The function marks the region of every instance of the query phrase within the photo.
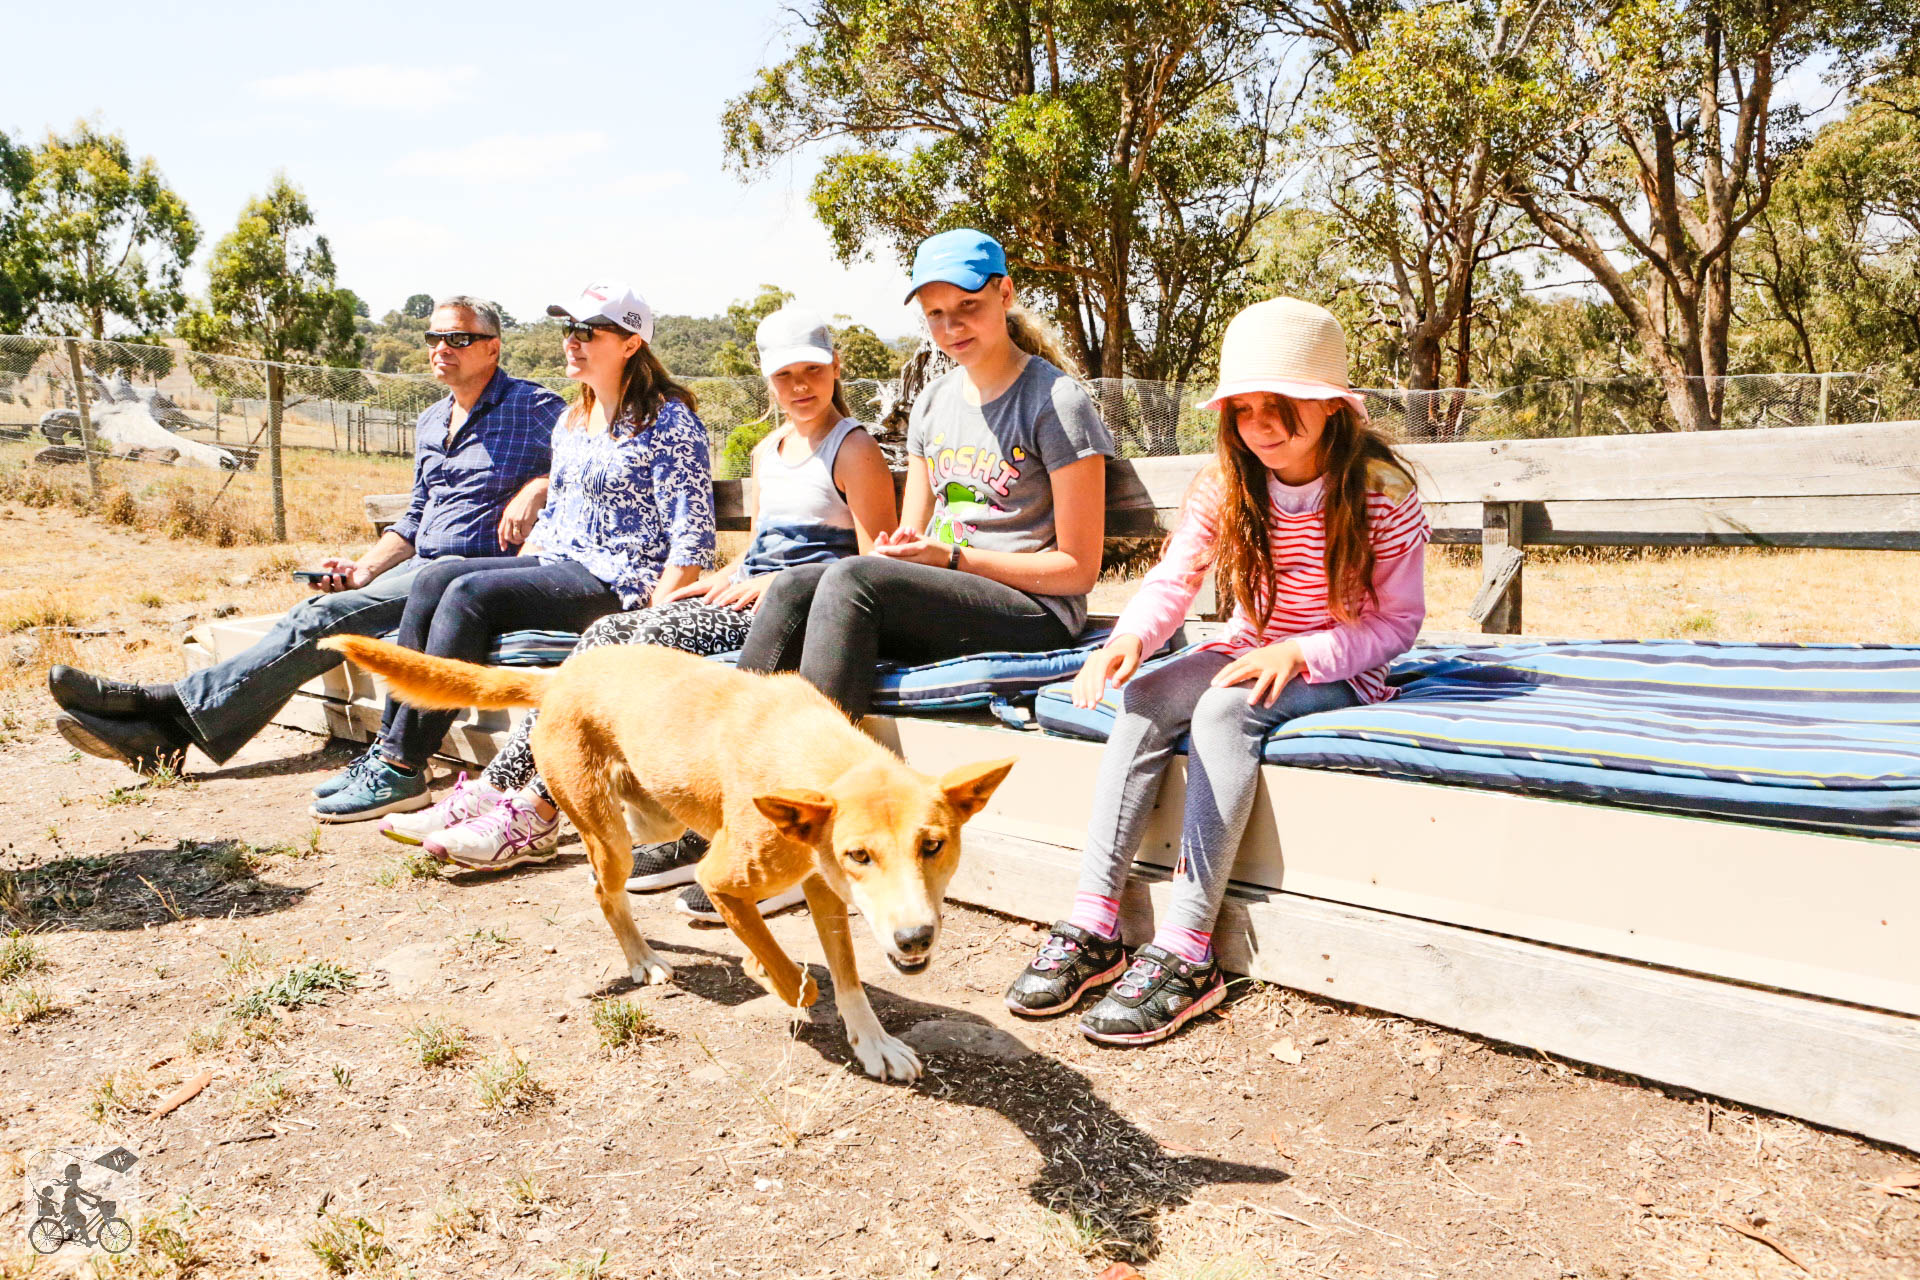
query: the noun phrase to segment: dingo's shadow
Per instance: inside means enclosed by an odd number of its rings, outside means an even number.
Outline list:
[[[1291,1177],[1284,1169],[1172,1152],[1101,1097],[1084,1074],[1038,1050],[1009,1062],[965,1052],[921,1053],[927,1072],[915,1086],[901,1086],[945,1101],[994,1110],[1018,1127],[1042,1158],[1042,1169],[1028,1189],[1035,1202],[1063,1218],[1063,1227],[1079,1237],[1100,1241],[1112,1256],[1148,1262],[1158,1255],[1160,1213],[1187,1203],[1196,1188],[1217,1183],[1277,1184]],[[687,992],[733,1007],[767,992],[744,972],[735,957],[697,947],[655,941],[650,945],[673,956],[701,956],[719,963],[678,965],[674,983]],[[846,1043],[829,976],[821,964],[807,966],[822,990],[819,1002],[794,1024],[794,1035],[832,1062],[860,1071]],[[917,1001],[869,985],[869,997],[894,1035],[918,1022],[936,1019],[1006,1034],[978,1015],[946,1006]],[[631,986],[623,974],[606,985],[608,993]]]

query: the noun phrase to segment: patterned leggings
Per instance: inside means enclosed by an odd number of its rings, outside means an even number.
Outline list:
[[[654,644],[705,657],[739,649],[744,643],[753,619],[752,612],[710,605],[700,600],[683,600],[659,607],[602,616],[588,627],[572,652],[577,653],[608,645]],[[552,798],[538,777],[529,738],[538,714],[536,710],[523,718],[482,776],[496,791],[515,792],[531,784],[541,799],[552,804]]]

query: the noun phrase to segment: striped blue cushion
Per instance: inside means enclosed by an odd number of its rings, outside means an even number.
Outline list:
[[[1105,642],[1111,628],[1085,630],[1073,646],[1055,650],[1028,652],[982,652],[927,664],[906,666],[886,661],[879,662],[871,710],[884,713],[925,712],[986,709],[993,701],[1025,698],[1046,686],[1078,671],[1089,652]],[[737,660],[737,653],[717,654],[715,660],[731,664]]]
[[[1072,647],[1029,653],[993,652],[974,654],[929,664],[909,666],[883,662],[878,670],[872,709],[881,712],[947,711],[985,708],[996,699],[1015,699],[1030,695],[1045,685],[1077,672],[1089,651],[1104,643],[1110,631],[1104,628],[1085,631]],[[579,636],[570,632],[518,631],[498,636],[488,660],[491,665],[553,666],[567,658]],[[716,660],[731,664],[738,658],[736,653],[717,655]]]
[[[1301,717],[1270,734],[1263,752],[1266,761],[1741,818],[1789,825],[1920,839],[1920,647],[1732,644],[1676,641],[1541,642],[1417,649],[1395,664],[1392,677],[1401,695],[1390,702]],[[1111,701],[1085,713],[1071,707],[1064,684],[1041,691],[1035,710],[1043,728],[1103,739],[1115,709]]]
[[[524,630],[501,634],[496,637],[487,659],[487,665],[543,667],[557,666],[569,656],[581,636],[576,632],[533,630]],[[397,643],[397,631],[381,638]]]

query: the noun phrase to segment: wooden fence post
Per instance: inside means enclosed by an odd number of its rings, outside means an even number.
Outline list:
[[[1572,379],[1571,396],[1571,417],[1572,435],[1579,436],[1583,434],[1583,381],[1577,377]]]
[[[91,500],[97,503],[99,498],[99,482],[98,463],[95,451],[88,395],[78,343],[77,339],[67,338],[65,344],[69,361],[80,425],[83,452],[86,462]]]
[[[1816,423],[1820,425],[1827,425],[1829,417],[1830,374],[1822,373],[1819,377],[1819,384]]]
[[[267,369],[267,395],[268,431],[274,540],[282,543],[287,540],[282,459],[282,424],[284,404],[284,369],[277,363],[269,363]]]
[[[1483,504],[1481,552],[1483,580],[1470,612],[1481,620],[1483,634],[1519,634],[1522,629],[1524,547],[1524,502],[1489,502]]]

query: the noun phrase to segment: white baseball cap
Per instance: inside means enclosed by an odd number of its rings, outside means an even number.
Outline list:
[[[654,314],[644,298],[623,282],[590,283],[582,290],[578,300],[573,305],[553,304],[547,308],[547,315],[590,323],[595,320],[602,320],[651,342],[654,329]]]
[[[770,376],[782,368],[799,363],[832,364],[834,357],[831,330],[825,317],[807,308],[786,306],[771,313],[762,319],[756,330],[756,343],[762,375]]]

